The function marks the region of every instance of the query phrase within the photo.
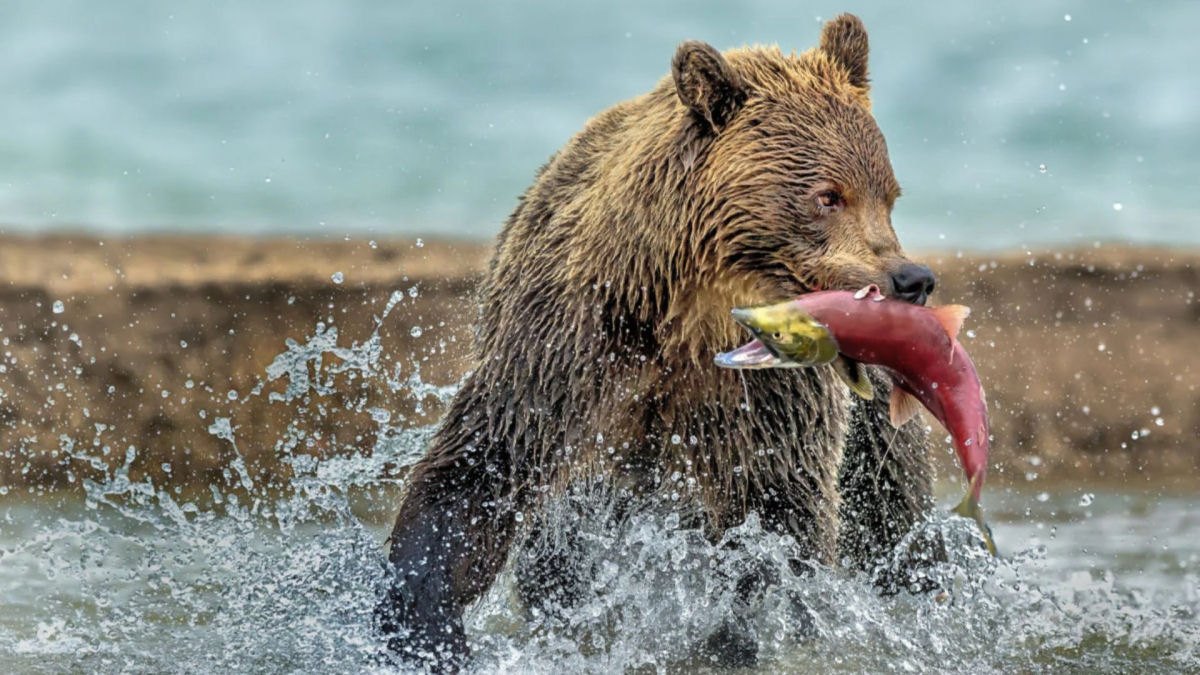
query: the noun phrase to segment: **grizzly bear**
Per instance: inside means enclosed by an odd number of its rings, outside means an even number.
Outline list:
[[[925,433],[915,424],[896,430],[887,425],[888,382],[874,372],[875,400],[852,403],[848,389],[829,367],[739,373],[715,368],[712,356],[744,339],[729,314],[735,306],[777,301],[814,289],[878,286],[903,299],[922,304],[933,288],[933,274],[905,257],[889,218],[900,191],[882,134],[872,116],[867,74],[868,38],[860,19],[844,14],[824,25],[819,47],[797,55],[758,46],[721,53],[700,41],[680,44],[667,76],[652,91],[600,113],[543,166],[501,231],[480,294],[473,366],[445,415],[425,456],[413,465],[391,539],[389,588],[378,609],[390,650],[406,661],[451,670],[468,654],[461,613],[492,584],[514,541],[548,500],[574,483],[604,479],[648,503],[699,504],[705,532],[716,536],[755,513],[764,527],[794,537],[794,559],[865,566],[897,542],[930,506],[931,480]]]

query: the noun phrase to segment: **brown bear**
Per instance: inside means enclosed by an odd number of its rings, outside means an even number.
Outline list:
[[[738,373],[715,368],[712,356],[744,340],[728,311],[735,306],[778,301],[812,289],[878,286],[905,300],[922,304],[934,286],[933,273],[906,258],[891,225],[890,213],[900,191],[868,97],[868,34],[856,16],[842,15],[824,25],[819,47],[797,56],[758,46],[721,53],[704,43],[683,42],[673,58],[671,73],[650,92],[601,112],[541,169],[503,228],[480,293],[474,370],[464,379],[426,455],[414,465],[390,541],[391,582],[378,613],[391,650],[407,661],[452,668],[466,655],[462,610],[488,588],[505,562],[513,539],[549,499],[573,483],[601,478],[645,499],[700,504],[706,532],[716,535],[755,512],[764,527],[794,535],[796,559],[864,565],[899,539],[930,505],[931,478],[924,433],[916,424],[895,431],[887,423],[888,382],[874,373],[877,398],[857,404],[830,367]]]

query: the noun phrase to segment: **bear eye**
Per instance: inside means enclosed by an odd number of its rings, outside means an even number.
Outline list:
[[[826,190],[817,194],[816,199],[817,205],[822,214],[834,211],[845,206],[845,200],[841,193],[836,190]]]

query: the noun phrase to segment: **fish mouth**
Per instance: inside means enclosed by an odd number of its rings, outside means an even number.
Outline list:
[[[744,370],[751,369],[786,368],[804,368],[806,364],[797,363],[782,356],[770,342],[756,338],[732,351],[718,353],[714,359],[716,365],[723,368]],[[754,335],[761,335],[761,330],[754,325],[755,308],[735,308],[730,312],[735,321]]]
[[[789,366],[789,364],[781,359],[766,345],[758,339],[755,339],[733,350],[717,354],[714,361],[717,366],[730,369],[760,369]]]
[[[793,365],[784,360],[780,356],[771,346],[756,338],[745,344],[731,351],[718,353],[714,359],[715,364],[720,367],[731,369],[760,369],[786,367]],[[749,308],[734,308],[731,312],[733,319],[752,334],[757,334],[757,329],[752,325],[753,311]]]
[[[713,361],[721,368],[745,370],[754,369],[809,367],[829,362],[839,378],[849,386],[851,390],[861,398],[869,400],[874,398],[873,387],[863,364],[837,352],[836,339],[830,334],[828,338],[835,352],[827,358],[815,362],[798,362],[781,354],[769,339],[762,339],[762,329],[755,321],[756,313],[762,308],[734,308],[731,312],[732,318],[757,338],[733,350],[717,354]],[[864,297],[873,294],[875,299],[883,300],[877,286],[871,285],[858,292]]]
[[[729,352],[718,353],[713,361],[718,367],[736,370],[749,370],[779,368],[800,368],[805,366],[780,358],[772,349],[757,338]],[[835,373],[860,398],[870,400],[874,398],[874,389],[863,364],[839,353],[831,363]]]

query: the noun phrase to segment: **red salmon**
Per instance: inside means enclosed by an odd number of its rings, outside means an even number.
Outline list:
[[[823,340],[821,328],[826,330],[840,355],[853,361],[840,371],[859,395],[870,396],[869,381],[856,371],[856,362],[884,366],[895,380],[890,401],[891,422],[898,427],[916,414],[919,402],[948,430],[969,483],[967,494],[954,512],[977,521],[990,551],[996,551],[978,503],[986,471],[990,441],[986,399],[973,362],[956,337],[969,309],[956,305],[928,308],[884,297],[874,285],[857,291],[817,291],[777,305],[733,310],[734,318],[754,334],[756,341],[718,357],[717,364],[727,367],[775,367],[829,362],[832,351]]]

